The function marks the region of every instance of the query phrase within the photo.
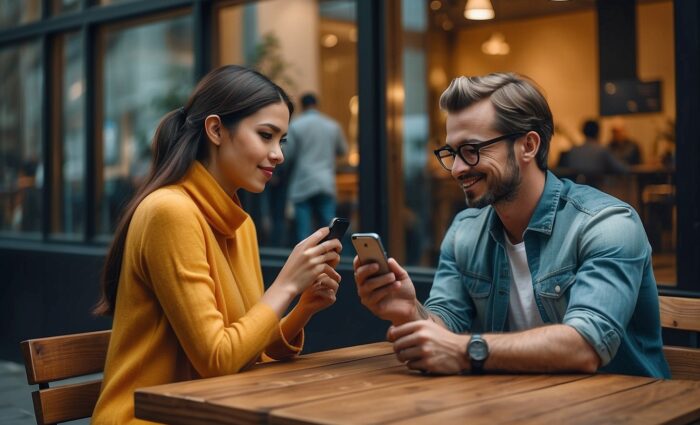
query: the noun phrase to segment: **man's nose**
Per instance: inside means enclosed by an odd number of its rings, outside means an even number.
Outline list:
[[[451,171],[452,176],[457,179],[462,175],[470,171],[471,167],[458,156],[460,155],[456,155],[453,164]]]

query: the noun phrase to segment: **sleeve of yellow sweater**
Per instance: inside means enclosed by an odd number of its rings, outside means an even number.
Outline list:
[[[303,328],[290,342],[286,339],[282,331],[283,325],[287,318],[286,317],[281,320],[277,330],[271,333],[262,359],[263,361],[288,359],[298,355],[302,350],[305,338]],[[250,220],[242,225],[241,231],[246,233],[246,239],[250,245],[248,247],[249,250],[259,256],[257,237],[254,223]],[[262,286],[263,278],[259,262],[255,259],[256,274],[261,285],[261,291],[265,291]]]
[[[141,261],[155,293],[165,314],[188,358],[201,377],[207,377],[235,373],[255,359],[264,349],[269,341],[270,334],[278,329],[279,321],[273,310],[262,303],[255,304],[243,317],[231,324],[225,323],[222,313],[216,308],[215,283],[210,275],[210,267],[206,254],[208,248],[203,226],[208,226],[195,206],[185,199],[171,193],[154,203],[147,214],[142,238]]]

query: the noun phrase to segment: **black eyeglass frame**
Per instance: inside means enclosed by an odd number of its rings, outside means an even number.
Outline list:
[[[446,145],[433,151],[434,154],[442,167],[448,171],[452,171],[452,168],[448,168],[442,160],[448,156],[441,156],[441,152],[448,152],[453,159],[454,159],[457,154],[463,162],[472,167],[477,165],[480,160],[480,150],[485,147],[489,146],[503,140],[510,139],[514,141],[528,133],[529,132],[518,132],[499,136],[495,138],[485,141],[476,143],[470,142],[466,142],[459,145],[456,150],[451,147],[452,146]],[[475,149],[476,160],[473,164],[467,161],[461,151],[464,146],[468,146]]]

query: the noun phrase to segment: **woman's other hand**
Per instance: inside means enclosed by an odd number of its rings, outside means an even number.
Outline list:
[[[330,306],[335,303],[338,289],[339,289],[339,281],[335,280],[324,273],[320,275],[316,281],[303,292],[297,305],[298,308],[310,316]]]

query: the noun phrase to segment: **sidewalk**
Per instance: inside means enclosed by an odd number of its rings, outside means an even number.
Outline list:
[[[28,385],[25,370],[23,365],[16,363],[0,360],[0,424],[7,425],[36,425],[32,400],[31,393],[38,388],[37,384],[32,386]],[[66,423],[85,425],[89,424],[89,419],[68,422]]]

